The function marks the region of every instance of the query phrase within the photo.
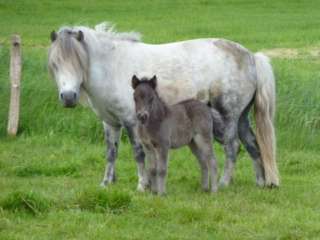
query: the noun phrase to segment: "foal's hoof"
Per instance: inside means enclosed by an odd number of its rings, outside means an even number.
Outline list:
[[[211,188],[211,193],[217,193],[218,191],[218,186],[215,186]]]

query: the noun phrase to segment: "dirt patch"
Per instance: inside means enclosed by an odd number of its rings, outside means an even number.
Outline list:
[[[269,49],[263,50],[261,51],[269,57],[272,58],[285,58],[294,59],[299,57],[299,53],[298,49],[286,48],[273,48],[275,49]]]
[[[312,48],[308,50],[308,53],[313,57],[320,57],[320,48],[319,47],[317,48]]]
[[[316,58],[320,57],[320,47],[318,46],[312,46],[314,47],[298,48],[281,48],[267,49],[259,50],[271,58],[291,59],[306,58]]]

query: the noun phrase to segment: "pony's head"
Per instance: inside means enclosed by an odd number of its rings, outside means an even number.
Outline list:
[[[75,107],[79,99],[81,85],[87,80],[88,74],[89,60],[87,47],[85,41],[85,36],[81,30],[65,27],[67,28],[61,28],[57,34],[54,30],[51,34],[51,44],[48,56],[48,65],[49,71],[57,83],[59,93],[59,97],[64,107]]]
[[[134,90],[134,99],[135,105],[136,115],[138,119],[142,124],[146,123],[150,116],[150,112],[152,109],[154,101],[157,101],[157,94],[155,90],[157,85],[157,79],[155,75],[151,79],[143,78],[141,80],[134,75],[132,78],[132,87]]]

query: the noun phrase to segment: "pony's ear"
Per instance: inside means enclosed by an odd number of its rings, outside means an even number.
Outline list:
[[[51,41],[54,42],[57,38],[57,33],[53,30],[50,35]]]
[[[138,85],[140,81],[135,74],[134,76],[133,74],[132,81],[132,88],[135,89]]]
[[[80,30],[79,30],[76,36],[76,39],[81,42],[82,41],[84,40],[84,35],[82,31]]]
[[[155,74],[150,80],[150,84],[153,89],[155,89],[157,86],[157,78]]]

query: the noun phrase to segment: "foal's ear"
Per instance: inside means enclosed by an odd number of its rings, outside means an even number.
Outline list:
[[[54,42],[57,38],[57,33],[53,30],[50,35],[51,41]]]
[[[132,88],[135,89],[138,85],[140,81],[135,74],[134,76],[133,74],[132,81]]]
[[[80,40],[80,42],[84,40],[84,35],[82,31],[80,30],[79,30],[76,37],[79,42]]]
[[[157,86],[157,78],[155,74],[150,80],[150,84],[153,89],[155,89]]]

